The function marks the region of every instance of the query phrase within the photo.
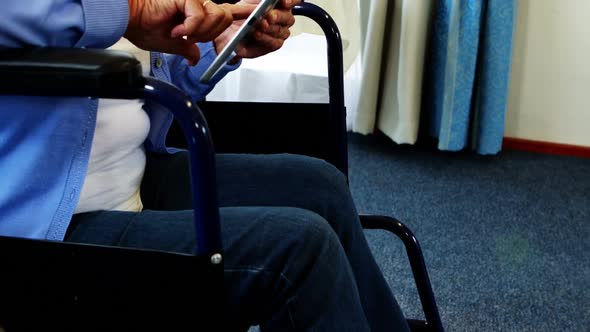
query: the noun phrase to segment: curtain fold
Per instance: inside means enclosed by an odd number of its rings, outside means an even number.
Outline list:
[[[385,0],[359,0],[361,21],[361,54],[359,64],[359,93],[355,104],[349,104],[349,129],[360,134],[369,134],[379,129],[397,143],[416,143],[420,115],[425,46],[428,34],[428,24],[433,1],[399,0],[395,1]]]
[[[433,1],[399,0],[395,1],[385,0],[360,0],[361,48],[361,56],[355,64],[358,72],[358,94],[347,100],[349,129],[357,133],[366,134],[373,133],[377,128],[398,143],[416,143],[420,116],[422,83],[425,47],[428,33],[428,24]]]
[[[505,118],[511,62],[513,32],[517,2],[512,0],[440,0],[436,9],[430,47],[431,53],[426,68],[426,79],[424,87],[424,103],[425,117],[430,135],[438,139],[439,150],[455,151],[470,148],[481,154],[496,154],[501,150],[505,124]]]
[[[405,1],[395,1],[395,7],[392,14],[394,23],[389,34],[389,41],[385,43],[386,56],[387,61],[383,70],[383,77],[382,84],[383,90],[378,115],[377,128],[395,142],[412,144],[416,143],[419,131],[424,63],[432,4],[432,1],[403,0]]]
[[[340,31],[343,42],[344,50],[344,63],[346,72],[358,54],[360,41],[359,16],[359,12],[357,0],[313,0],[308,2],[317,5],[330,14],[336,23]],[[314,34],[324,36],[324,35],[319,25],[306,17],[298,16],[295,24],[291,29],[291,35],[295,36],[302,33]]]
[[[359,0],[361,32],[360,59],[352,67],[358,74],[358,83],[348,95],[358,94],[353,98],[347,98],[349,129],[362,134],[369,134],[379,130],[396,142],[414,144],[422,130],[439,140],[439,149],[454,151],[470,148],[481,154],[494,154],[500,151],[502,143],[511,66],[512,46],[517,0]]]

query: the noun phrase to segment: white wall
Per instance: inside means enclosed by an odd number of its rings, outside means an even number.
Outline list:
[[[520,0],[515,38],[511,84],[508,104],[505,136],[527,139],[585,146],[590,146],[590,0]]]

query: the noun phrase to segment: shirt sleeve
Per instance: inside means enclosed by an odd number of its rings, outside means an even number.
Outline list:
[[[7,47],[41,46],[56,47],[76,47],[105,48],[113,44],[122,37],[127,27],[129,13],[128,0],[37,0],[33,2],[20,0],[2,0],[2,10],[0,10],[0,46]]]
[[[237,69],[241,64],[241,60],[234,64],[226,64],[214,78],[207,83],[201,83],[199,79],[218,55],[212,42],[206,43],[198,43],[201,54],[201,58],[196,66],[189,66],[187,62],[183,57],[175,55],[166,55],[166,59],[168,63],[172,83],[179,87],[192,98],[196,102],[204,100],[207,94],[212,91],[216,84],[230,72]]]

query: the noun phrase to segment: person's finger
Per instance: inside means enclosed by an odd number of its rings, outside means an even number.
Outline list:
[[[276,10],[276,9],[269,12],[269,13],[266,17],[270,25],[276,24],[285,26],[289,27],[293,26],[295,22],[295,18],[291,12],[290,11],[282,10]]]
[[[199,24],[205,17],[205,12],[202,3],[199,1],[187,0],[182,1],[176,1],[177,8],[179,12],[184,13],[185,18],[182,23],[174,27],[171,32],[171,37],[174,38],[190,35],[198,28]]]
[[[189,42],[209,41],[213,39],[226,29],[233,22],[232,15],[226,6],[220,6],[210,1],[205,1],[202,5],[199,0],[185,0],[187,4],[184,11],[186,17],[182,23],[172,29],[171,36],[174,38],[184,36]]]
[[[219,6],[226,9],[231,13],[231,14],[234,21],[247,19],[257,6],[256,4],[245,4],[245,3],[233,5],[231,4],[225,3]]]
[[[190,42],[200,42],[211,41],[224,31],[232,24],[233,20],[230,12],[224,7],[216,5],[215,3],[210,2],[205,5],[204,18],[192,25],[194,28],[185,35],[185,39]]]
[[[212,40],[228,28],[233,22],[233,17],[231,12],[227,6],[220,6],[211,2],[205,6],[205,11],[206,17],[199,27],[198,31],[200,35],[202,35],[204,40]]]
[[[290,30],[287,28],[283,27],[282,26],[280,30],[275,37],[276,38],[282,39],[285,40],[289,38],[291,34]]]
[[[270,35],[271,37],[278,38],[282,38],[284,35],[284,30],[288,30],[289,29],[280,25],[271,25],[266,28],[261,27],[256,31],[266,34]]]
[[[257,30],[264,31],[266,31],[270,26],[270,24],[266,18],[262,18],[264,19],[261,19],[259,23],[258,22]]]
[[[262,33],[258,31],[259,32],[256,32],[254,36],[256,40],[257,45],[263,48],[267,49],[271,52],[277,50],[282,47],[283,43],[290,33],[287,29],[286,31],[286,37],[282,38],[276,38],[268,34]]]
[[[300,4],[303,2],[300,0],[281,0],[281,8],[290,9],[291,9],[295,6]]]
[[[188,63],[192,66],[196,65],[200,59],[200,51],[197,45],[181,38],[177,38],[167,43],[165,51],[167,53],[180,55],[187,59]]]

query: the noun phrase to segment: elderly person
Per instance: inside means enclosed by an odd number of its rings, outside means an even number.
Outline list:
[[[185,151],[172,151],[165,146],[165,138],[172,119],[170,114],[157,106],[137,101],[101,100],[74,98],[1,96],[0,101],[0,173],[3,177],[0,189],[0,235],[188,252],[195,247],[193,230],[187,155]],[[225,283],[228,289],[228,320],[222,330],[242,330],[254,324],[268,331],[403,331],[408,328],[399,308],[369,250],[343,175],[325,162],[307,157],[288,155],[217,155],[221,223],[225,254]],[[32,6],[29,1],[5,0],[0,15],[0,47],[50,46],[122,49],[134,53],[143,64],[145,74],[173,83],[184,90],[196,101],[202,100],[216,82],[202,84],[197,81],[200,75],[257,4],[259,0],[243,0],[233,5],[197,0],[35,0]],[[242,57],[257,57],[280,48],[294,22],[290,9],[300,0],[283,0],[258,27],[252,38],[223,69],[224,74],[238,67]]]

